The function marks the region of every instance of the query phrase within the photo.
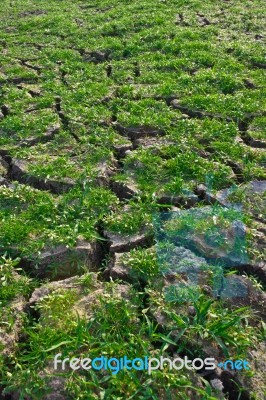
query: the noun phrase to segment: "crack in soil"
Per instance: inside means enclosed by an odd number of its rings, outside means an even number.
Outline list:
[[[61,99],[58,95],[55,99],[55,104],[54,108],[63,126],[64,130],[68,131],[77,142],[80,143],[81,141],[77,134],[74,132],[73,131],[70,126],[71,119],[67,116],[65,114],[61,109]]]
[[[21,147],[31,147],[36,145],[37,144],[41,143],[45,143],[53,140],[55,137],[60,131],[60,125],[55,125],[47,130],[43,135],[35,138],[32,138],[26,139],[20,142],[17,146],[18,148]]]

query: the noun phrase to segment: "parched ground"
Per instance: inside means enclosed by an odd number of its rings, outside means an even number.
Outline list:
[[[141,400],[192,399],[262,400],[266,398],[265,311],[266,176],[265,5],[262,0],[190,0],[112,0],[77,1],[63,0],[2,0],[0,10],[0,368],[0,400],[93,400]],[[58,352],[65,357],[100,356],[136,358],[146,356],[214,357],[220,363],[229,358],[249,360],[250,371],[226,371],[219,367],[214,371],[170,371],[167,367],[150,375],[144,371],[120,371],[116,376],[110,371],[55,371],[52,360]]]

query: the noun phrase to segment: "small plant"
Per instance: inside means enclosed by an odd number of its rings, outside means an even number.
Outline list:
[[[169,328],[173,322],[170,332],[178,329],[179,333],[177,337],[179,341],[187,343],[191,340],[196,343],[198,339],[207,341],[219,346],[226,357],[233,354],[244,354],[246,350],[251,344],[252,337],[251,328],[248,324],[248,319],[250,316],[250,312],[248,308],[241,308],[233,310],[223,307],[223,305],[201,295],[193,303],[195,311],[195,315],[192,320],[185,316],[176,314],[173,307],[165,311],[168,317]],[[258,334],[254,332],[254,337],[258,338]]]
[[[24,274],[21,268],[17,268],[20,261],[20,258],[12,259],[6,255],[0,256],[0,306],[3,307],[16,297],[19,296],[28,296],[34,286],[34,282],[25,275]]]

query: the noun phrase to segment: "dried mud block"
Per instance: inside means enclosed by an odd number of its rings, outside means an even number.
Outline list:
[[[82,286],[79,280],[81,277],[76,275],[75,276],[58,281],[53,281],[46,284],[34,290],[30,298],[28,303],[30,306],[38,303],[44,299],[48,295],[56,291],[63,290],[74,290],[78,292],[76,293],[81,293],[82,289]],[[100,284],[97,280],[97,273],[91,273],[91,278],[92,284],[94,288],[98,288]]]
[[[136,185],[132,182],[129,183],[125,182],[113,181],[110,183],[112,191],[116,194],[120,201],[121,200],[128,200],[135,196],[139,195],[141,193],[140,192]]]
[[[169,248],[160,247],[160,242],[156,246],[157,257],[159,265],[159,275],[156,279],[156,285],[164,292],[170,288],[177,288],[181,286],[188,287],[197,285],[202,286],[206,285],[210,277],[211,269],[205,258],[197,256],[194,252],[182,246],[176,246]],[[169,299],[175,296],[175,289],[171,295],[170,289],[169,292]]]
[[[153,234],[143,228],[139,233],[134,234],[130,235],[124,235],[107,231],[104,232],[104,236],[109,239],[110,245],[110,253],[120,253],[127,252],[137,247],[151,247],[153,240]]]
[[[263,283],[266,283],[266,262],[254,260],[249,260],[247,252],[240,253],[239,251],[235,251],[233,245],[236,239],[240,240],[244,239],[247,233],[247,229],[245,225],[236,221],[230,227],[219,232],[220,237],[226,238],[226,242],[232,245],[230,248],[219,246],[218,247],[206,240],[204,234],[191,235],[190,244],[201,254],[209,260],[222,262],[225,266],[232,267],[243,273],[244,272],[257,276]],[[243,240],[243,247],[245,244]]]
[[[10,179],[16,180],[20,183],[27,184],[37,189],[50,191],[53,193],[58,194],[63,193],[68,191],[74,187],[75,183],[72,179],[66,179],[63,181],[59,181],[48,179],[38,178],[28,173],[28,163],[18,159],[12,159],[9,169],[8,176],[9,174]]]
[[[104,252],[99,242],[91,242],[81,241],[73,248],[69,248],[63,245],[58,246],[52,249],[48,249],[44,251],[39,255],[30,260],[26,258],[22,259],[20,264],[22,268],[32,275],[41,278],[48,278],[52,280],[63,279],[76,275],[80,273],[80,267],[86,267],[90,271],[97,271],[101,264],[104,256]]]
[[[59,133],[60,129],[60,125],[55,125],[47,130],[44,135],[43,135],[39,137],[26,139],[22,141],[19,145],[21,147],[30,147],[35,145],[39,143],[45,143],[50,141],[54,139],[55,135]]]
[[[138,282],[137,276],[134,273],[130,267],[123,262],[123,259],[127,253],[114,253],[111,260],[110,260],[107,268],[104,272],[104,276],[112,279],[115,280],[119,279],[120,280],[131,283]]]
[[[218,203],[224,206],[232,206],[233,202],[229,200],[229,196],[234,192],[234,188],[229,188],[223,189],[214,194],[208,191],[207,187],[203,184],[201,184],[196,187],[195,192],[200,198],[201,200],[205,200],[208,204],[213,204]],[[247,184],[241,186],[241,188],[245,193],[249,195],[253,193],[255,194],[264,193],[266,190],[266,181],[253,180]]]
[[[244,192],[246,196],[249,196],[253,194],[263,194],[266,190],[266,181],[261,181],[255,180],[253,181],[252,181],[247,184],[241,186],[241,188]],[[234,202],[230,200],[229,201],[229,196],[235,192],[232,188],[229,188],[218,191],[214,197],[218,203],[222,205],[229,206],[233,206]]]
[[[9,304],[8,309],[8,316],[5,316],[5,309],[3,308],[1,315],[1,319],[2,323],[0,329],[0,352],[3,357],[7,357],[11,355],[14,351],[23,327],[23,322],[25,317],[24,310],[26,303],[25,299],[22,297],[17,297]],[[10,327],[8,322],[12,317],[12,328]],[[5,325],[5,318],[7,318],[7,321]]]
[[[252,283],[247,277],[239,275],[229,275],[223,289],[220,293],[221,297],[231,304],[235,307],[249,306],[259,314],[262,318],[266,318],[266,294],[261,290],[255,287]]]
[[[57,282],[50,282],[35,290],[30,299],[28,305],[32,307],[33,305],[37,310],[39,304],[49,296],[58,293],[62,294],[63,293],[73,292],[76,294],[74,303],[71,307],[71,311],[78,313],[80,317],[88,318],[93,314],[93,310],[101,306],[100,298],[106,296],[110,298],[109,291],[106,286],[106,283],[99,281],[96,274],[90,274],[90,282],[83,284],[82,279],[85,275],[79,277],[77,276]],[[131,295],[131,287],[126,284],[115,284],[115,289],[112,293],[114,298],[130,301]],[[40,315],[46,312],[39,308]],[[89,289],[89,294],[87,290],[84,293],[84,288]]]
[[[247,233],[247,228],[244,224],[239,221],[234,221],[229,228],[219,229],[218,233],[220,238],[222,238],[224,243],[230,244],[230,246],[222,245],[217,246],[217,243],[212,243],[212,238],[205,237],[205,232],[201,233],[195,233],[190,236],[190,241],[193,246],[198,252],[208,259],[212,259],[214,260],[218,259],[224,261],[226,265],[234,266],[239,264],[243,264],[246,257],[240,258],[239,252],[234,253],[234,248],[233,246],[237,237],[240,240],[245,238]]]
[[[113,146],[114,152],[115,152],[115,156],[119,159],[121,159],[125,158],[126,155],[129,150],[130,152],[133,148],[132,144],[133,143],[129,142],[125,144],[117,144]]]
[[[96,184],[102,187],[108,187],[110,184],[110,180],[113,175],[114,175],[117,168],[117,163],[115,159],[113,159],[112,166],[108,165],[108,163],[107,162],[103,162],[97,165],[97,166],[94,170],[96,171],[97,175],[95,179]]]

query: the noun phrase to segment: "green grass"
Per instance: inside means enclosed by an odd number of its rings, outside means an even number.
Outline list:
[[[44,248],[54,246],[62,243],[73,247],[79,237],[89,240],[98,236],[95,227],[99,218],[111,211],[111,209],[118,199],[109,191],[103,188],[94,188],[74,189],[61,198],[56,198],[47,192],[42,192],[24,185],[19,185],[14,189],[9,189],[4,187],[0,188],[1,206],[1,213],[2,217],[1,226],[1,247],[9,251],[15,247],[24,255],[30,256]]]
[[[58,351],[73,356],[105,354],[109,356],[173,355],[172,345],[181,354],[201,354],[205,343],[225,357],[245,358],[264,338],[265,325],[254,303],[248,308],[213,297],[201,285],[173,285],[167,292],[167,272],[175,271],[172,278],[184,284],[182,272],[169,265],[173,248],[181,237],[185,246],[192,235],[202,237],[214,246],[229,252],[232,244],[224,233],[236,219],[247,225],[244,247],[252,262],[265,260],[265,193],[249,193],[244,185],[253,180],[265,180],[265,63],[264,48],[265,30],[263,1],[259,0],[212,1],[156,0],[125,0],[65,1],[2,0],[0,14],[0,155],[0,178],[5,177],[12,185],[0,187],[0,278],[1,336],[11,338],[12,345],[0,344],[1,390],[20,395],[19,400],[41,400],[48,393],[52,359]],[[122,371],[116,376],[98,371],[64,372],[64,398],[83,400],[98,399],[107,400],[133,399],[148,400],[184,399],[207,400],[220,399],[221,395],[205,380],[183,369],[177,375],[166,369],[150,376],[140,371]],[[97,278],[89,272],[77,278],[73,287],[54,289],[31,311],[27,303],[34,289],[46,285],[47,281],[31,279],[27,274],[29,265],[37,267],[42,252],[63,245],[72,249],[82,240],[99,242],[103,251]],[[111,258],[105,231],[127,237],[141,233],[155,234],[154,246],[149,249],[138,247],[123,254],[122,261],[132,279],[127,297],[119,296],[121,282],[105,282],[101,274]],[[187,199],[199,184],[205,184],[213,194],[231,186],[230,202],[241,205],[241,214],[234,208],[226,209],[215,204],[206,212],[204,201],[198,202],[191,212],[179,199]],[[161,225],[171,242],[156,239],[156,218],[160,212],[173,210],[167,199],[162,205],[162,198],[174,199],[181,210]],[[203,264],[199,267],[208,287],[218,278],[217,265]],[[24,162],[26,177],[10,177],[10,157]],[[114,182],[135,187],[138,192],[127,200],[114,191]],[[259,387],[262,382],[250,377],[247,383],[252,400],[262,399]],[[72,183],[68,190],[42,190],[50,181]],[[133,148],[118,159],[116,145],[131,144]],[[260,294],[266,286],[256,277],[247,277]],[[60,130],[48,141],[45,135],[56,125]],[[158,311],[164,316],[165,323],[158,323]],[[189,307],[194,307],[195,315],[189,315]],[[23,305],[22,310],[15,309],[18,303]],[[47,272],[55,267],[50,262]]]
[[[17,296],[23,296],[28,297],[36,284],[26,276],[21,273],[21,269],[17,267],[20,259],[12,259],[5,256],[1,256],[0,263],[0,283],[1,291],[0,300],[1,308],[7,304]],[[19,276],[18,271],[20,274]]]

